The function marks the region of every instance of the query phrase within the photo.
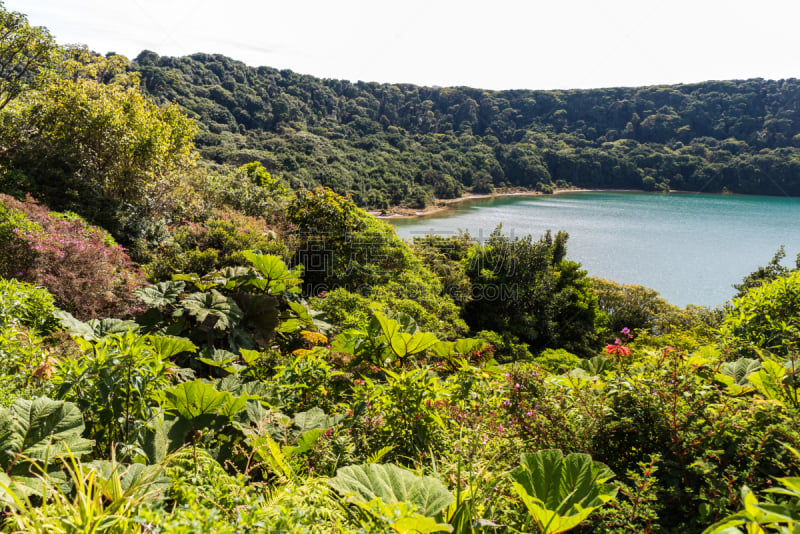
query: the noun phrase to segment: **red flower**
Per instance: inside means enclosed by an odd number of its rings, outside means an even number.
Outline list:
[[[629,348],[622,345],[616,344],[610,344],[605,347],[605,353],[612,354],[618,356],[629,356],[631,352]]]

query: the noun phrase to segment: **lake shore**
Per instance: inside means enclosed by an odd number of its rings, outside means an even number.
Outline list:
[[[452,209],[455,205],[466,201],[481,200],[504,197],[545,196],[549,194],[538,191],[519,189],[505,189],[494,193],[484,194],[466,194],[461,197],[452,199],[438,199],[431,205],[423,209],[418,209],[399,207],[390,208],[387,212],[372,210],[367,212],[379,219],[407,219],[420,218],[440,214]],[[588,189],[568,188],[570,189],[557,189],[551,194],[555,195],[565,193],[588,192],[642,192],[634,190]]]
[[[548,231],[569,233],[567,257],[593,276],[653,288],[669,301],[681,307],[686,305],[717,306],[729,301],[736,294],[732,286],[772,258],[781,245],[786,245],[786,257],[791,258],[798,253],[797,221],[800,216],[800,198],[717,194],[677,191],[667,194],[658,192],[602,191],[574,192],[566,191],[559,195],[514,197],[467,201],[450,205],[450,210],[425,217],[398,217],[383,221],[391,224],[402,240],[434,233],[446,237],[466,233],[476,241],[484,241],[502,224],[503,233],[510,239],[531,237],[538,240]]]

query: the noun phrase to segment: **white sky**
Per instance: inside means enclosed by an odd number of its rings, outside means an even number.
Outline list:
[[[197,52],[220,53],[254,66],[264,65],[327,78],[447,86],[461,85],[489,89],[539,89],[632,86],[696,82],[713,79],[772,78],[800,77],[800,31],[796,28],[800,7],[798,0],[488,0],[406,0],[399,2],[372,0],[4,0],[6,9],[26,13],[31,24],[48,27],[59,43],[83,43],[99,53],[114,51],[134,59],[143,48],[173,57]]]

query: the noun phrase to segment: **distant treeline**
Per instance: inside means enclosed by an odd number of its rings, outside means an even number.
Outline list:
[[[145,50],[134,60],[132,68],[141,74],[143,89],[159,101],[174,101],[201,124],[197,145],[206,160],[236,165],[258,160],[293,186],[325,185],[341,193],[351,193],[358,204],[376,209],[401,204],[419,208],[437,198],[459,197],[464,191],[488,192],[497,187],[525,187],[548,192],[558,187],[666,189],[800,196],[800,81],[755,79],[654,87],[545,91],[521,90],[495,91],[467,88],[436,88],[402,84],[383,84],[324,79],[266,67],[254,68],[220,55],[198,54],[174,59]]]

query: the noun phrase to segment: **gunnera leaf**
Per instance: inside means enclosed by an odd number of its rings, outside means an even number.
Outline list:
[[[615,475],[608,467],[601,463],[593,461],[589,454],[573,453],[564,458],[560,450],[543,450],[536,453],[522,455],[520,467],[511,472],[511,477],[515,489],[543,534],[554,534],[572,529],[583,521],[593,511],[615,497],[617,490],[613,485],[604,483]]]
[[[215,330],[227,331],[236,326],[243,319],[243,312],[232,298],[225,296],[213,289],[208,292],[199,292],[188,295],[182,302],[184,308],[190,315],[194,316],[199,323],[211,325]]]
[[[409,503],[414,506],[414,511],[427,517],[434,517],[451,504],[454,498],[441,481],[429,476],[421,476],[401,467],[391,464],[362,464],[344,467],[339,469],[336,476],[328,481],[329,485],[352,502],[361,503],[368,503],[376,498],[389,505],[401,502]]]
[[[19,399],[9,408],[0,410],[0,466],[7,474],[27,473],[29,462],[46,460],[51,463],[70,454],[77,458],[91,451],[94,442],[81,437],[84,427],[81,411],[72,403],[42,397],[34,400]]]
[[[720,368],[720,374],[734,378],[735,384],[742,385],[747,385],[748,383],[747,377],[758,371],[762,368],[761,359],[744,358],[744,357],[735,361],[724,363]]]
[[[181,281],[165,281],[138,289],[134,293],[143,303],[150,307],[157,308],[175,304],[178,298],[185,288],[185,282]]]

